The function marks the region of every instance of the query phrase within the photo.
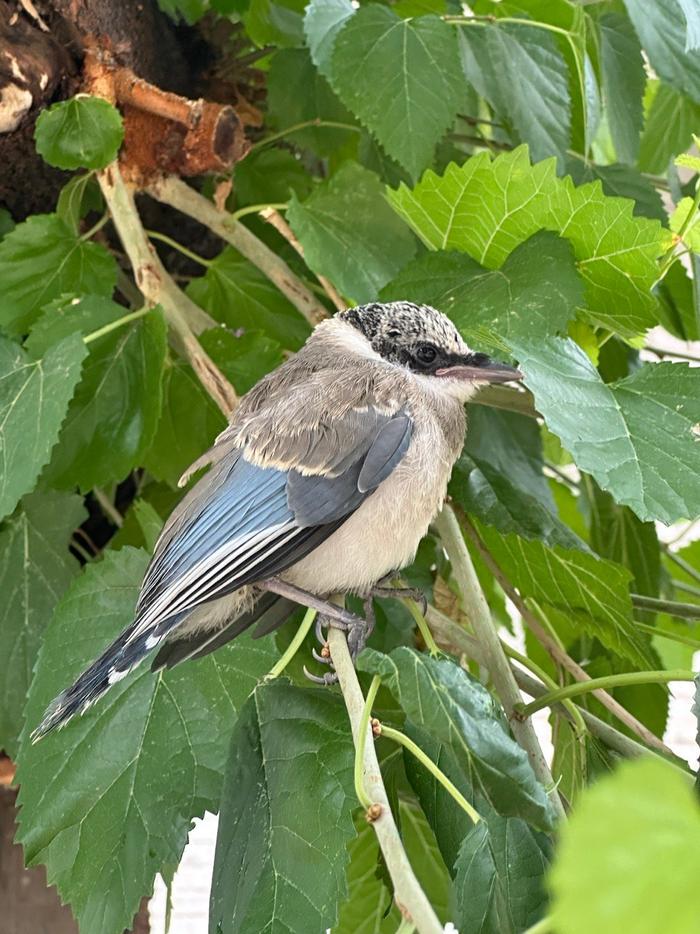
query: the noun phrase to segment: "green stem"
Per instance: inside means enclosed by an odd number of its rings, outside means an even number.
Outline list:
[[[367,794],[364,783],[364,757],[371,712],[381,681],[380,677],[375,675],[372,681],[364,703],[359,724],[357,743],[355,752],[354,769],[354,783],[356,795],[365,812],[373,803]]]
[[[686,603],[644,596],[636,594],[631,594],[631,601],[634,608],[641,610],[647,610],[655,612],[662,612],[679,618],[692,620],[696,619],[700,619],[700,605],[696,604]]]
[[[405,918],[403,918],[395,934],[413,934],[416,929],[412,922]]]
[[[403,598],[401,601],[411,614],[417,626],[430,653],[431,657],[436,657],[442,654],[434,639],[426,620],[415,601],[409,598]]]
[[[522,717],[528,717],[537,711],[568,699],[600,689],[604,690],[633,685],[657,683],[663,684],[675,681],[693,681],[696,676],[693,672],[683,669],[648,671],[614,674],[582,682],[571,684],[541,696],[534,701],[521,707],[518,712]]]
[[[697,597],[700,597],[700,588],[694,586],[674,578],[671,581],[673,588]]]
[[[85,241],[90,239],[101,229],[102,229],[111,218],[109,211],[106,211],[100,219],[85,233],[81,235],[80,240]]]
[[[304,121],[284,129],[267,137],[253,144],[250,148],[249,153],[255,151],[296,132],[303,129],[313,127],[323,127],[347,130],[357,132],[361,132],[361,128],[357,126],[340,122],[323,120],[319,118]]]
[[[250,214],[254,214],[266,209],[273,209],[286,211],[288,208],[288,202],[282,203],[266,203],[249,205],[231,213],[230,217],[232,221],[237,221]]]
[[[656,627],[642,623],[637,620],[634,620],[635,627],[653,636],[657,636],[682,644],[689,646],[696,650],[700,650],[700,641],[691,638],[680,634],[672,633]]]
[[[696,216],[700,208],[700,184],[696,190],[692,207],[677,233],[677,239],[672,245],[660,261],[660,269],[659,276],[654,284],[657,285],[661,282],[679,255],[676,251],[676,247],[678,243],[683,241],[683,237],[689,228],[695,222]]]
[[[92,493],[104,513],[116,527],[121,528],[123,524],[123,517],[114,505],[109,497],[98,487],[94,487]]]
[[[159,232],[150,230],[144,230],[148,237],[164,243],[200,265],[207,267],[211,266],[212,261],[204,258],[189,249],[172,238]]]
[[[552,917],[546,916],[532,926],[527,929],[523,934],[548,934],[554,930]]]
[[[471,819],[474,824],[478,823],[482,818],[451,781],[439,768],[408,736],[398,730],[382,725],[381,735],[400,744],[415,756],[446,790]]]
[[[151,307],[145,307],[136,311],[129,313],[102,327],[88,334],[83,337],[83,343],[88,344],[94,341],[116,329],[125,325],[146,315],[151,311]]]
[[[669,550],[666,550],[667,557],[693,579],[700,583],[700,572],[677,554]]]
[[[314,621],[317,611],[308,608],[295,635],[285,651],[265,677],[266,681],[272,680],[281,675],[298,651],[305,639]]]
[[[558,690],[559,686],[544,670],[527,656],[520,653],[501,639],[506,655],[516,661],[540,679],[550,692]],[[578,739],[584,738],[588,731],[584,720],[578,707],[571,701],[563,701],[563,706],[569,714],[574,727],[574,731]]]

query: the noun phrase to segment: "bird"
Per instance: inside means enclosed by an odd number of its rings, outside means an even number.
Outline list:
[[[443,504],[452,467],[462,451],[466,428],[465,404],[486,384],[522,379],[520,371],[469,348],[450,318],[428,305],[397,301],[353,306],[318,324],[297,353],[264,377],[240,400],[228,425],[211,448],[187,470],[181,482],[208,468],[175,508],[161,532],[142,583],[133,622],[49,707],[33,734],[35,741],[84,711],[155,649],[154,670],[209,653],[256,623],[255,636],[266,634],[284,622],[298,602],[322,610],[328,619],[348,623],[354,617],[328,601],[333,594],[371,594],[376,584],[413,562],[419,543]]]

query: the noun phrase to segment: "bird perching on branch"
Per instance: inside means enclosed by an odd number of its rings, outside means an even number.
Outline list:
[[[357,619],[325,600],[335,593],[370,594],[379,581],[409,564],[444,499],[451,470],[462,448],[466,425],[464,404],[484,384],[521,379],[519,372],[469,348],[448,318],[429,306],[397,302],[353,307],[318,325],[295,357],[260,381],[242,400],[230,424],[185,476],[209,464],[209,471],[182,500],[165,525],[142,584],[134,621],[76,681],[53,701],[33,735],[36,739],[83,711],[160,644],[154,669],[211,652],[257,622],[255,636],[268,633],[288,617],[292,600],[321,609],[329,623],[354,628],[351,647],[359,651],[367,634],[357,630]]]

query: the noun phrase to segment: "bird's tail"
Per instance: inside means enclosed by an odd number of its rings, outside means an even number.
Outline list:
[[[180,614],[145,629],[136,621],[126,628],[119,636],[77,679],[74,684],[57,696],[48,707],[40,723],[31,734],[32,741],[36,742],[50,732],[65,725],[74,715],[82,713],[105,694],[111,686],[126,676],[155,646],[161,642],[186,614]]]

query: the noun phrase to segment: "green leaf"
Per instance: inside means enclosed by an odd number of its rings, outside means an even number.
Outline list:
[[[348,845],[347,888],[347,898],[339,907],[337,924],[332,928],[332,934],[395,934],[401,920],[398,908],[392,902],[392,894],[380,875],[379,866],[380,853],[376,834],[371,824],[363,822],[356,838]]]
[[[480,795],[447,746],[435,740],[433,736],[411,724],[408,728],[412,738],[441,769],[483,818],[476,839],[481,839],[483,846],[478,848],[473,872],[467,867],[463,849],[475,843],[474,828],[470,819],[445,790],[409,753],[405,753],[406,773],[433,829],[445,862],[452,867],[460,930],[496,933],[524,931],[541,917],[547,900],[544,888],[544,875],[551,856],[550,839],[518,818],[502,817],[492,810],[487,800]],[[485,871],[489,882],[485,887],[480,884],[480,878]]]
[[[71,336],[49,349],[43,358],[34,359],[13,342],[0,337],[0,457],[3,467],[0,477],[0,518],[12,512],[21,497],[32,490],[41,471],[48,460],[79,379],[83,360],[87,353],[87,348],[77,336]]]
[[[82,930],[116,934],[130,926],[142,896],[151,892],[154,875],[168,863],[178,863],[193,817],[218,809],[228,738],[237,712],[258,678],[269,668],[276,654],[270,639],[252,642],[245,637],[205,658],[156,676],[146,667],[113,687],[99,704],[35,746],[28,735],[50,700],[88,665],[131,620],[147,558],[146,553],[129,548],[106,553],[100,562],[89,566],[64,596],[45,635],[26,710],[27,726],[19,758],[20,839],[28,864],[45,863],[49,882],[56,885],[63,900],[69,902]]]
[[[599,27],[602,85],[608,116],[608,124],[619,162],[634,164],[637,159],[643,122],[642,98],[644,94],[646,79],[642,54],[638,39],[628,18],[618,13],[613,12],[604,14],[598,21]]]
[[[553,607],[568,616],[574,628],[582,629],[598,638],[607,648],[632,661],[640,667],[651,668],[651,657],[647,646],[636,630],[632,618],[632,608],[629,592],[630,572],[621,566],[601,559],[589,552],[545,545],[538,541],[523,539],[513,534],[502,535],[494,529],[478,524],[480,533],[497,563],[522,596]]]
[[[166,350],[166,326],[158,308],[89,342],[89,352],[77,391],[72,401],[48,470],[48,477],[52,483],[64,487],[80,486],[81,491],[122,479],[137,465],[150,445],[157,426],[161,404],[161,376]],[[41,350],[70,333],[88,334],[123,317],[126,309],[105,298],[88,295],[82,298],[59,301],[50,306],[32,331],[28,343],[30,349]]]
[[[303,247],[306,261],[314,272],[328,277],[342,293],[357,302],[366,302],[376,299],[377,292],[413,257],[416,245],[413,235],[385,202],[383,188],[376,175],[351,162],[346,162],[303,203],[293,197],[286,217]]]
[[[313,189],[313,180],[304,167],[303,163],[290,150],[271,148],[254,150],[235,166],[234,185],[237,207],[287,201],[293,191],[299,198],[305,198]]]
[[[682,235],[682,242],[693,252],[700,253],[700,215],[695,208],[694,199],[690,197],[684,197],[678,203],[669,220],[670,229],[678,235],[686,223],[690,220]]]
[[[335,38],[330,66],[331,85],[344,103],[374,135],[388,154],[403,166],[415,178],[430,164],[436,145],[454,122],[461,97],[460,90],[463,80],[459,65],[456,37],[453,28],[433,15],[404,21],[388,8],[374,4],[360,9],[345,22]]]
[[[258,46],[272,45],[284,47],[299,47],[303,41],[303,25],[302,16],[305,4],[303,0],[282,0],[278,3],[271,0],[249,0],[241,17],[248,35]]]
[[[152,443],[144,458],[144,465],[154,477],[175,487],[186,468],[210,447],[218,433],[224,429],[226,422],[221,412],[206,391],[190,366],[179,358],[166,363],[162,383],[163,402],[160,416]]]
[[[463,27],[458,32],[461,61],[467,79],[516,132],[518,140],[528,144],[536,160],[553,155],[563,155],[570,145],[571,113],[567,66],[552,35],[545,30],[519,24],[497,22],[480,28]]]
[[[664,363],[643,365],[629,377],[610,384],[604,384],[587,357],[572,341],[549,338],[538,342],[512,342],[513,349],[525,374],[525,384],[534,393],[537,409],[544,417],[549,429],[558,436],[581,470],[593,475],[601,488],[610,492],[618,503],[628,505],[643,521],[657,519],[668,524],[681,518],[689,518],[700,514],[700,446],[698,442],[698,425],[700,421],[700,372],[684,364]]]
[[[515,532],[522,537],[540,539],[549,545],[557,544],[567,547],[582,547],[582,543],[559,518],[547,481],[543,474],[542,449],[539,430],[533,420],[524,416],[474,405],[469,408],[468,428],[464,450],[454,467],[448,493],[470,514],[504,533]]]
[[[157,0],[159,8],[177,22],[183,20],[191,26],[204,16],[208,6],[207,0]]]
[[[15,224],[9,212],[4,208],[0,208],[0,241],[15,228]]]
[[[305,122],[314,120],[353,124],[354,118],[337,97],[326,80],[313,64],[308,49],[283,49],[273,57],[268,79],[268,114],[270,125],[280,130]],[[330,156],[349,141],[358,137],[358,132],[329,127],[318,126],[305,128],[289,135],[287,139],[322,156]]]
[[[10,334],[23,334],[38,316],[44,305],[66,293],[89,293],[110,296],[116,283],[117,267],[113,256],[98,244],[81,240],[57,215],[35,215],[19,225],[0,242],[0,289],[3,299],[0,309],[0,327]]]
[[[353,788],[353,746],[344,705],[339,697],[327,691],[297,688],[286,682],[277,681],[257,687],[241,712],[232,737],[223,792],[210,904],[210,930],[224,934],[258,934],[266,928],[298,934],[324,930],[336,922],[338,902],[345,894],[346,843],[355,836],[351,813],[356,801]]]
[[[449,658],[434,659],[406,647],[398,647],[388,657],[368,648],[361,657],[360,668],[380,676],[395,696],[412,723],[428,732],[436,739],[448,745],[463,768],[471,772],[481,793],[499,813],[512,816],[522,816],[543,829],[550,829],[552,822],[552,813],[545,791],[537,781],[525,753],[510,736],[502,718],[502,713],[487,690]]]
[[[681,340],[687,341],[698,340],[700,336],[700,315],[696,306],[693,281],[689,277],[682,262],[674,262],[659,286],[659,295],[662,313],[661,322],[665,328]]]
[[[639,0],[624,0],[627,10],[652,67],[661,79],[700,104],[700,61],[697,55],[686,51],[687,24],[679,0],[657,0],[652,4]]]
[[[259,331],[251,331],[238,335],[224,328],[213,328],[200,335],[200,341],[203,347],[231,382],[240,396],[246,393],[264,376],[284,362],[284,355],[279,344]]]
[[[301,315],[264,275],[232,248],[227,247],[210,264],[204,276],[193,279],[186,291],[193,300],[229,328],[256,331],[261,330],[288,349],[298,350],[309,334],[309,326]]]
[[[330,79],[331,75],[331,60],[336,37],[348,19],[355,14],[355,9],[349,0],[311,0],[307,7],[304,22],[304,31],[313,62],[321,73]]]
[[[55,167],[72,170],[80,168],[99,169],[103,168],[115,159],[123,140],[124,133],[121,115],[117,109],[104,98],[79,95],[68,100],[57,102],[40,113],[36,123],[35,136],[37,150],[44,160]]]
[[[67,550],[73,530],[82,523],[87,514],[79,497],[53,492],[37,492],[25,498],[19,510],[5,522],[0,533],[0,590],[3,595],[0,623],[3,639],[5,663],[0,681],[0,747],[13,758],[17,753],[19,735],[23,726],[23,710],[42,634],[58,601],[79,569],[78,561]]]
[[[489,331],[499,339],[506,340],[510,337],[566,333],[567,324],[575,315],[576,309],[583,301],[583,284],[577,272],[570,243],[542,230],[514,249],[499,270],[488,270],[461,253],[427,253],[403,269],[397,278],[382,293],[382,298],[399,299],[409,296],[414,301],[433,305],[450,317],[468,340],[473,335],[477,340],[484,331]]]
[[[651,83],[647,100],[651,100],[647,108],[645,126],[640,145],[639,166],[642,171],[654,174],[666,174],[670,162],[676,154],[683,152],[692,144],[693,134],[700,126],[700,106],[673,88],[657,82],[656,86]]]
[[[617,931],[634,930],[636,934],[656,934],[660,931],[690,934],[697,929],[697,880],[700,874],[700,811],[695,797],[684,777],[656,758],[645,758],[620,766],[612,776],[603,778],[582,794],[570,819],[561,831],[561,839],[550,880],[554,898],[553,920],[556,930],[562,934],[588,934],[592,931]],[[674,867],[672,872],[660,871],[660,867]]]
[[[102,211],[104,207],[103,199],[97,182],[93,173],[89,172],[81,175],[76,175],[61,189],[56,206],[56,214],[75,234],[79,234],[79,222],[90,211]]]
[[[634,202],[633,215],[640,217],[645,217],[658,220],[666,226],[668,217],[659,193],[648,179],[632,167],[619,163],[603,166],[584,162],[580,157],[570,156],[565,161],[566,172],[578,186],[588,182],[600,180],[605,195],[630,199]]]
[[[571,241],[579,270],[585,282],[585,297],[590,320],[629,336],[656,324],[656,302],[650,291],[658,275],[657,258],[663,251],[667,240],[658,222],[632,216],[633,202],[604,196],[599,182],[575,188],[569,178],[556,179],[554,159],[530,166],[526,146],[504,154],[492,161],[486,152],[471,158],[463,166],[449,165],[442,177],[429,170],[411,191],[405,184],[387,194],[392,204],[431,249],[461,250],[489,268],[499,268],[514,248],[541,229],[550,230]]]
[[[399,800],[399,823],[403,845],[410,864],[414,867],[417,879],[441,922],[447,922],[451,916],[451,883],[450,874],[444,862],[435,836],[425,815],[419,805],[412,801]]]
[[[687,27],[685,50],[688,51],[700,48],[700,9],[697,4],[696,0],[677,0],[680,6],[686,19]]]

